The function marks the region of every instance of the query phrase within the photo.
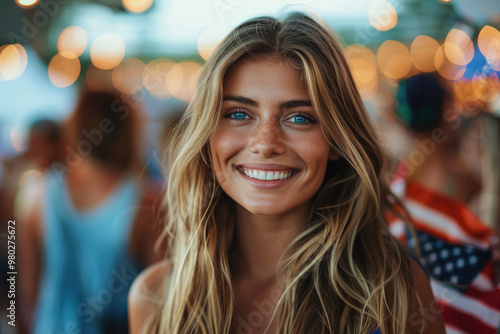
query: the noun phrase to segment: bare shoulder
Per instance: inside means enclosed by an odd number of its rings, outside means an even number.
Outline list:
[[[146,268],[134,281],[129,292],[128,301],[130,332],[132,334],[137,334],[141,333],[141,330],[152,311],[160,300],[163,292],[162,287],[166,284],[172,268],[172,262],[168,260],[162,260]]]
[[[417,293],[421,300],[424,313],[422,314],[418,306],[418,301],[412,301],[409,312],[408,322],[410,328],[415,327],[424,326],[424,333],[445,333],[445,329],[444,322],[441,315],[440,310],[435,300],[427,274],[419,263],[413,258],[410,259],[413,281],[413,285]],[[410,329],[409,333],[415,332]]]

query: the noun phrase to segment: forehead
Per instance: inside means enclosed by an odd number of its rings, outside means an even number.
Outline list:
[[[290,65],[285,61],[269,56],[252,59],[244,59],[235,64],[226,75],[223,85],[223,95],[238,95],[256,98],[260,97],[263,98],[295,99],[299,97],[304,99],[309,97],[307,92],[302,83],[302,73],[298,70]]]

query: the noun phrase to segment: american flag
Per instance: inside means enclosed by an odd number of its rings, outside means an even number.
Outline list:
[[[435,192],[413,181],[398,180],[393,182],[392,189],[403,201],[412,217],[419,241],[421,256],[420,260],[426,267],[430,275],[431,287],[442,314],[448,334],[478,333],[483,334],[496,334],[500,324],[500,285],[495,285],[494,280],[493,264],[491,260],[492,255],[487,240],[493,231],[481,221],[462,203]],[[390,227],[393,234],[413,247],[414,240],[409,236],[405,223],[389,214]]]

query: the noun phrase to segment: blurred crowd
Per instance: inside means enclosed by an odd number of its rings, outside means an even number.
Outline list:
[[[129,287],[139,272],[147,266],[162,258],[166,244],[157,243],[162,232],[163,214],[161,207],[163,182],[153,177],[151,162],[142,161],[144,121],[141,111],[116,92],[97,92],[83,91],[74,112],[63,124],[49,120],[39,120],[31,126],[27,139],[27,149],[21,154],[2,160],[2,177],[0,185],[0,219],[5,226],[9,220],[16,220],[17,260],[19,274],[16,323],[20,333],[48,333],[54,328],[63,328],[68,333],[127,333],[127,296]],[[6,246],[0,261],[7,266]],[[2,307],[7,307],[6,292],[2,293]]]

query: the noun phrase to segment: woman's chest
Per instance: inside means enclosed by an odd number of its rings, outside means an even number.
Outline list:
[[[278,289],[265,289],[259,290],[248,288],[246,289],[236,289],[235,294],[236,306],[234,311],[233,324],[233,333],[238,334],[258,334],[265,333],[272,334],[276,333],[278,314],[273,319],[273,315],[282,292]]]

